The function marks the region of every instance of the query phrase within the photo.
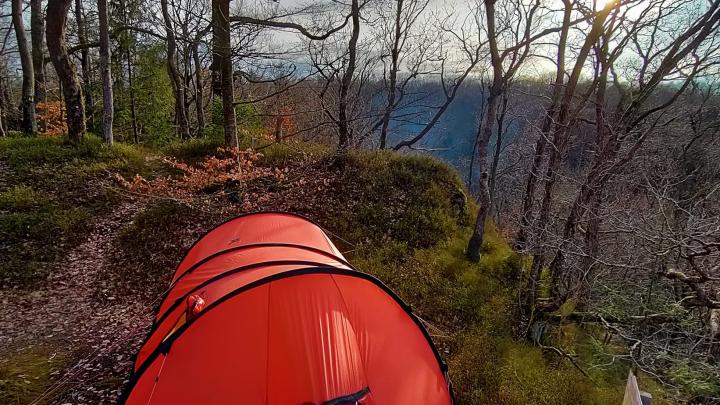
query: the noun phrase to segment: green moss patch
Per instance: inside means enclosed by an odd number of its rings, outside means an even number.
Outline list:
[[[175,141],[160,149],[162,153],[188,163],[196,163],[211,155],[214,155],[218,148],[224,145],[224,141],[222,137],[218,136],[209,136],[205,137],[192,139],[188,141]]]
[[[90,213],[82,208],[63,208],[51,202],[42,194],[27,186],[19,186],[0,193],[0,256],[6,258],[0,262],[0,287],[26,287],[35,285],[45,279],[51,263],[55,260],[65,244],[74,241],[78,235],[85,231],[90,220]]]
[[[64,363],[65,357],[42,347],[34,347],[8,356],[0,360],[0,404],[30,404],[40,396],[53,382],[65,365]]]
[[[93,136],[77,144],[70,144],[65,138],[35,137],[17,137],[0,139],[0,170],[2,170],[0,186],[0,255],[5,259],[0,262],[0,288],[14,287],[34,288],[46,278],[50,266],[65,249],[80,241],[96,216],[109,212],[119,201],[118,195],[109,187],[103,187],[102,182],[110,183],[109,178],[114,172],[129,176],[152,173],[154,168],[149,165],[144,151],[133,146],[118,144],[109,147]]]
[[[333,193],[326,200],[322,211],[317,212],[318,219],[333,231],[354,244],[370,244],[377,246],[393,241],[404,243],[411,248],[425,248],[446,240],[461,228],[469,223],[470,211],[467,196],[457,174],[445,165],[431,158],[415,156],[409,157],[390,152],[370,151],[350,153],[335,157],[327,165],[334,178],[326,191]]]

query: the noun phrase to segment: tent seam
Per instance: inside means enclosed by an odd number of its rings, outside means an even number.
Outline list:
[[[269,365],[270,347],[270,335],[271,325],[270,310],[271,300],[270,298],[272,282],[268,283],[267,306],[267,318],[266,341],[266,350],[265,367],[266,371],[265,386],[265,400],[266,404],[269,404],[269,377],[270,369]]]
[[[346,301],[342,290],[339,286],[335,278],[334,274],[330,273],[330,276],[341,298],[345,312],[349,314],[349,308]],[[367,386],[369,390],[369,380],[367,374],[367,366],[362,358],[361,358],[363,370],[363,375],[365,382],[366,388]],[[351,322],[353,328],[353,332],[357,330],[354,324]]]

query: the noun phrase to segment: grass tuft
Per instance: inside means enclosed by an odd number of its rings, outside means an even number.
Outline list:
[[[64,357],[41,347],[33,347],[22,352],[14,353],[0,361],[0,404],[30,404],[44,392],[50,385],[53,379],[62,369],[64,365]]]

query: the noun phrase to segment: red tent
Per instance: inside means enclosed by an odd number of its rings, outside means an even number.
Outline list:
[[[301,217],[285,213],[255,213],[235,218],[216,227],[195,243],[177,268],[169,289],[159,306],[153,326],[136,359],[134,372],[121,401],[130,404],[229,404],[306,405],[376,404],[386,405],[451,404],[452,400],[445,365],[420,321],[395,294],[375,278],[352,268],[318,225]]]

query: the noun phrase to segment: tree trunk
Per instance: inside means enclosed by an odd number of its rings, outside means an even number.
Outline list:
[[[134,81],[133,76],[132,61],[130,49],[128,48],[126,52],[128,82],[129,94],[130,98],[131,116],[134,143],[139,144],[139,138],[135,97],[133,82]]]
[[[480,170],[479,195],[478,203],[479,207],[473,232],[468,245],[466,254],[470,261],[477,262],[480,260],[482,244],[483,242],[485,225],[490,209],[491,203],[488,182],[487,163],[487,150],[493,127],[500,99],[500,89],[496,83],[491,88],[487,104],[487,108],[480,125],[477,146],[477,152],[478,166]]]
[[[42,5],[42,0],[30,0],[31,16],[31,32],[32,54],[34,73],[34,94],[36,103],[44,102],[46,98],[45,67],[44,50],[44,32],[45,26]]]
[[[553,308],[558,308],[567,297],[570,291],[575,289],[575,286],[571,286],[564,274],[564,263],[567,248],[575,234],[579,222],[586,213],[587,208],[603,189],[612,176],[621,166],[614,161],[618,151],[618,144],[612,136],[596,154],[593,165],[572,205],[571,209],[564,222],[562,239],[549,266],[552,279],[552,287],[551,292]],[[595,226],[599,228],[599,221]]]
[[[82,139],[86,130],[82,92],[73,66],[68,55],[66,41],[66,32],[67,14],[71,5],[71,0],[48,0],[47,13],[46,41],[50,59],[55,69],[61,85],[67,111],[66,118],[68,129],[68,135],[71,141],[75,142]]]
[[[211,19],[213,38],[213,49],[210,69],[211,71],[211,93],[213,97],[222,98],[221,69],[221,52],[219,52],[218,41],[218,36],[223,35],[219,31],[224,23],[220,16],[219,11],[223,8],[221,4],[216,4],[217,0],[212,0],[211,13]]]
[[[557,106],[559,102],[565,77],[565,54],[571,19],[573,9],[572,4],[569,0],[563,1],[565,7],[564,11],[563,24],[558,44],[558,50],[556,62],[557,66],[555,81],[554,82],[550,104],[546,111],[542,126],[540,135],[536,143],[533,161],[528,176],[523,203],[520,226],[516,239],[515,244],[516,249],[525,249],[526,247],[528,228],[532,221],[536,186],[540,173],[540,167],[544,157],[547,144],[546,140],[552,130]],[[537,285],[537,280],[531,280],[533,285]]]
[[[600,211],[602,204],[601,193],[597,192],[591,199],[588,211],[589,215],[585,231],[584,240],[584,249],[585,257],[584,257],[580,268],[587,273],[591,273],[595,265],[600,251],[599,234],[601,222]],[[583,292],[580,297],[581,298],[585,297]],[[584,291],[584,289],[580,289],[580,291]]]
[[[190,139],[190,134],[189,127],[185,105],[185,86],[177,67],[177,45],[173,25],[168,8],[168,0],[161,0],[161,6],[166,33],[167,43],[167,68],[173,90],[175,102],[175,117],[178,134],[181,139]]]
[[[597,65],[599,70],[598,79],[598,85],[595,97],[595,115],[596,129],[595,152],[597,154],[603,153],[603,149],[607,140],[608,134],[606,121],[605,102],[610,63],[608,59],[608,43],[606,37],[605,41],[600,49]],[[588,206],[589,217],[584,236],[584,250],[585,254],[581,266],[581,270],[589,273],[594,265],[598,256],[600,248],[599,243],[599,233],[601,221],[600,216],[600,211],[602,203],[602,190],[598,190],[590,199]],[[580,294],[581,298],[585,294]]]
[[[720,361],[720,309],[711,309],[708,320],[709,334],[711,347],[709,352],[716,362]]]
[[[107,0],[98,0],[99,27],[100,57],[100,66],[103,90],[103,138],[106,144],[113,144],[113,120],[114,116],[113,93],[113,88],[111,66],[111,55],[107,4]]]
[[[571,113],[572,104],[579,79],[585,62],[591,49],[595,45],[602,34],[604,23],[614,3],[610,3],[599,12],[579,52],[572,72],[564,88],[564,92],[560,103],[555,127],[552,140],[553,147],[551,148],[545,175],[545,184],[538,222],[539,238],[542,239],[549,225],[550,214],[554,193],[554,187],[557,180],[557,175],[569,138],[568,126],[575,112]],[[533,263],[541,268],[544,264],[542,262],[544,255],[540,250],[534,254]]]
[[[138,145],[139,142],[139,137],[137,119],[136,105],[135,100],[133,68],[133,60],[131,52],[135,49],[135,45],[134,41],[127,41],[129,42],[123,51],[119,51],[124,54],[127,66],[128,87],[131,116],[131,124],[133,136],[133,142]],[[128,25],[129,18],[125,0],[119,0],[119,6],[123,24]],[[119,65],[122,69],[122,60]]]
[[[477,145],[480,133],[478,132],[476,135],[470,157],[468,172],[467,184],[470,191],[472,192],[473,177],[473,173],[474,165],[477,149]],[[484,77],[481,77],[480,81],[481,95],[481,102],[479,110],[481,114],[479,118],[481,123],[485,113],[485,101],[486,103],[485,90]]]
[[[574,236],[578,225],[590,207],[594,209],[595,215],[590,218],[585,236],[586,258],[582,264],[587,267],[579,271],[586,271],[592,264],[598,249],[597,245],[600,222],[597,214],[601,205],[600,194],[609,177],[607,176],[611,160],[615,158],[617,144],[607,127],[605,112],[605,100],[610,64],[608,57],[608,41],[606,37],[599,49],[597,57],[597,89],[595,93],[595,118],[596,130],[593,165],[582,186],[565,221],[563,229],[563,237],[550,265],[552,280],[551,296],[553,307],[559,307],[570,295],[580,298],[582,278],[567,276],[564,269],[565,251]]]
[[[338,125],[339,148],[344,149],[348,147],[352,136],[349,124],[348,110],[349,106],[349,95],[356,67],[357,51],[357,47],[360,31],[360,15],[359,0],[352,0],[351,4],[352,10],[352,18],[353,26],[350,40],[348,46],[348,64],[343,75],[341,82],[339,100]]]
[[[12,19],[16,36],[17,45],[21,63],[23,80],[22,81],[22,131],[29,134],[37,132],[37,126],[35,110],[34,93],[34,82],[35,78],[31,53],[25,31],[22,11],[23,7],[22,0],[12,0]]]
[[[202,71],[199,53],[199,42],[195,41],[192,46],[192,51],[193,63],[195,66],[195,104],[198,130],[198,134],[202,135],[205,127],[204,104],[204,100],[202,76]]]
[[[279,112],[276,116],[275,131],[275,142],[278,143],[282,143],[283,135],[283,117]]]
[[[490,170],[489,181],[489,194],[491,213],[496,211],[494,208],[496,197],[496,193],[497,171],[502,150],[503,137],[505,129],[505,119],[507,114],[508,102],[509,101],[507,92],[504,92],[502,99],[502,104],[500,110],[500,112],[497,117],[497,126],[496,141],[493,155],[493,159]],[[496,213],[491,215],[496,215]]]
[[[7,135],[5,128],[5,110],[4,106],[2,102],[0,102],[0,137],[6,137]]]
[[[2,73],[0,75],[0,137],[4,137],[8,135],[7,132],[7,116],[8,104],[9,97],[7,97],[7,93],[5,84]]]
[[[188,46],[185,46],[183,50],[183,54],[187,56],[183,61],[183,92],[183,107],[186,118],[188,122],[188,128],[189,134],[194,134],[190,123],[190,108],[191,104],[190,97],[190,89],[193,83],[193,76],[191,70],[191,62],[192,54]]]
[[[502,61],[495,34],[495,1],[486,1],[485,5],[488,39],[493,70],[493,82],[489,89],[487,108],[482,118],[478,132],[477,143],[478,165],[481,174],[479,185],[479,207],[473,233],[468,243],[466,254],[470,261],[476,262],[480,260],[482,244],[483,244],[485,224],[490,210],[490,195],[488,186],[487,149],[496,118],[501,95],[504,89],[505,81],[503,74]]]
[[[85,116],[91,129],[94,128],[94,105],[91,88],[91,78],[89,54],[89,49],[87,39],[87,24],[82,5],[82,0],[75,0],[75,16],[78,27],[78,45],[81,46],[81,59],[80,57],[82,76],[82,89],[85,99]]]
[[[552,125],[554,111],[548,108],[544,121],[540,136],[536,142],[534,150],[534,156],[528,176],[523,202],[523,206],[518,233],[515,242],[515,249],[522,250],[527,248],[528,236],[529,228],[532,222],[536,186],[540,174],[540,170],[545,153],[545,149],[547,144],[546,137]]]
[[[222,98],[223,110],[223,126],[225,142],[225,146],[237,147],[238,145],[234,99],[233,77],[230,30],[229,9],[229,0],[212,0],[214,22],[213,20],[213,52],[219,65],[220,75],[220,89]]]
[[[392,113],[395,108],[397,78],[400,48],[403,2],[405,0],[396,0],[396,7],[393,46],[391,50],[391,64],[388,81],[387,96],[388,97],[386,107],[382,118],[382,122],[379,149],[385,149],[387,141],[387,135]]]

